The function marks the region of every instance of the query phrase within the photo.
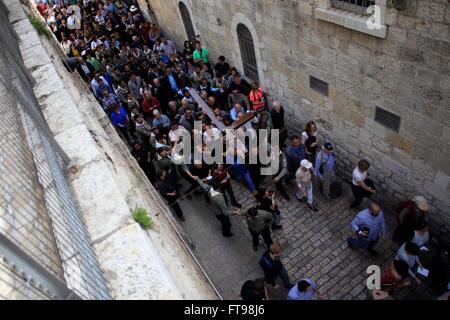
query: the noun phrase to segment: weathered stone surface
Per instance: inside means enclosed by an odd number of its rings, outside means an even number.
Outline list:
[[[101,267],[106,274],[114,298],[129,299],[216,299],[216,295],[180,238],[174,227],[174,223],[167,214],[167,208],[153,187],[149,190],[138,184],[134,180],[140,181],[144,186],[143,173],[138,166],[109,122],[99,123],[107,116],[98,114],[95,110],[101,108],[83,83],[79,83],[64,67],[59,59],[55,58],[55,65],[49,56],[59,57],[48,40],[39,37],[24,14],[19,1],[6,0],[7,5],[13,9],[16,32],[21,34],[19,45],[23,53],[25,66],[29,69],[36,82],[34,90],[50,129],[60,146],[73,161],[75,169],[72,173],[72,183],[90,233],[90,237],[95,243]],[[147,233],[138,226],[131,218],[131,211],[138,206],[148,208],[156,227]],[[70,286],[72,274],[77,271],[70,267],[66,276]],[[51,186],[47,180],[42,184],[50,190]],[[97,135],[97,141],[93,139],[91,132]]]
[[[111,235],[107,242],[102,242],[96,246],[99,260],[103,267],[107,279],[112,285],[114,289],[114,298],[121,300],[166,300],[181,299],[181,296],[174,285],[170,275],[165,269],[160,257],[150,241],[137,223],[133,222],[122,227]]]

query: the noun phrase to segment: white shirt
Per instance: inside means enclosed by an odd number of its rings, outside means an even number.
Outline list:
[[[67,25],[70,27],[74,28],[76,24],[76,20],[74,16],[69,16],[67,19]]]
[[[395,260],[402,260],[408,264],[409,269],[408,271],[411,276],[414,276],[414,272],[413,274],[412,269],[416,264],[420,264],[420,260],[419,260],[418,256],[414,256],[407,254],[406,249],[405,250],[406,243],[404,243],[399,249],[395,257]]]
[[[362,173],[359,170],[357,166],[353,171],[352,176],[352,181],[353,185],[357,186],[359,185],[358,183],[365,180],[367,177],[367,171]]]
[[[92,40],[94,41],[91,41],[91,49],[94,50],[95,50],[96,47],[104,43],[99,39],[95,40],[97,41]]]
[[[206,130],[203,134],[203,139],[205,144],[208,145],[220,138],[220,130],[214,127],[213,126],[210,130]]]
[[[179,142],[180,138],[184,136],[183,135],[184,133],[189,134],[185,128],[182,126],[180,124],[176,130],[171,130],[169,133],[169,137],[171,142]]]
[[[411,241],[411,242],[416,244],[420,247],[426,244],[429,240],[429,232],[427,231],[422,235],[415,231],[415,233],[414,237]]]

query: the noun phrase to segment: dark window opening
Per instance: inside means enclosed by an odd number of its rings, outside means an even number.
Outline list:
[[[368,15],[367,10],[367,8],[373,5],[375,5],[375,1],[373,0],[331,0],[333,7],[349,11],[363,15]]]
[[[384,126],[396,132],[399,132],[401,120],[401,117],[393,113],[383,109],[379,107],[376,107],[375,116],[375,121]]]
[[[258,80],[258,74],[257,63],[255,53],[254,45],[252,36],[248,28],[242,24],[237,25],[237,33],[239,41],[240,50],[243,64],[244,74],[249,78],[254,81]]]
[[[328,83],[317,78],[313,76],[310,76],[310,88],[328,97],[329,95],[329,88]]]

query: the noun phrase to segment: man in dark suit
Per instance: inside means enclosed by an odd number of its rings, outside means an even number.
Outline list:
[[[171,101],[173,98],[177,98],[178,92],[182,89],[180,84],[180,80],[177,74],[173,72],[171,68],[170,67],[166,67],[165,71],[165,75],[162,77],[161,82],[161,86],[164,92],[169,98]]]

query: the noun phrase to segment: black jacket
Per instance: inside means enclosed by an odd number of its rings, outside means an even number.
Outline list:
[[[169,78],[169,77],[166,73],[162,78],[161,83],[162,88],[163,86],[164,91],[169,92],[175,93],[172,88]],[[171,73],[179,89],[181,89],[180,82],[180,80],[177,74],[173,72]]]
[[[266,283],[273,284],[271,285],[275,286],[275,281],[276,279],[280,274],[283,268],[283,266],[280,260],[278,259],[275,260],[270,257],[270,251],[266,251],[262,257],[260,258],[259,263],[264,272],[265,278]]]
[[[284,108],[281,106],[280,112],[276,112],[275,110],[272,110],[271,113],[273,128],[276,129],[282,129],[285,127],[284,116]]]

